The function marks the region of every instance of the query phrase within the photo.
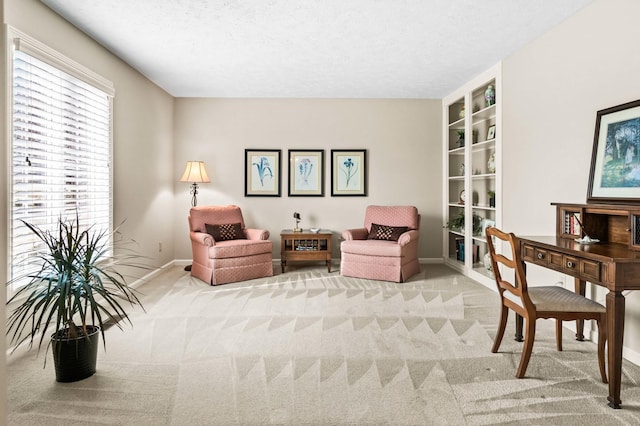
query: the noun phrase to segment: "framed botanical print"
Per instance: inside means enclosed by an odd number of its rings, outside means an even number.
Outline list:
[[[245,196],[269,196],[280,197],[280,178],[281,150],[269,149],[265,150],[249,149],[245,149]]]
[[[288,196],[324,196],[324,150],[289,150]]]
[[[640,100],[631,102],[606,109],[597,111],[594,140],[587,198],[588,203],[602,202],[619,203],[640,202]]]
[[[367,154],[366,150],[331,150],[331,196],[367,196]]]

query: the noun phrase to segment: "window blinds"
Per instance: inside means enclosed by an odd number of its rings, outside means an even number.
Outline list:
[[[38,266],[38,259],[34,255],[40,248],[40,241],[19,221],[22,219],[43,229],[56,229],[58,218],[74,220],[77,212],[82,226],[92,226],[96,229],[110,229],[112,221],[111,184],[110,160],[111,156],[111,97],[103,91],[64,71],[21,50],[14,50],[13,55],[12,163],[11,220],[11,279],[23,276]]]

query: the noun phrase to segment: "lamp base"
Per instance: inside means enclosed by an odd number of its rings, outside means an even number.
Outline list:
[[[294,227],[293,232],[301,232],[304,230],[301,228],[295,228]]]

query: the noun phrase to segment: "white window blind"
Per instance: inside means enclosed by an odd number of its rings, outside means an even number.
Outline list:
[[[41,248],[40,241],[19,221],[22,219],[43,229],[55,230],[58,219],[74,219],[77,211],[82,227],[92,226],[96,229],[111,229],[112,222],[111,179],[110,165],[111,157],[111,95],[63,70],[66,66],[57,67],[21,50],[13,50],[12,121],[12,185],[10,209],[11,225],[10,232],[11,280],[37,269],[38,259],[32,255]]]

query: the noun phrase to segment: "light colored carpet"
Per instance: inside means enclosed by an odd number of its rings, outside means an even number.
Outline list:
[[[363,425],[394,424],[406,425],[567,424],[594,425],[617,424],[640,424],[640,368],[625,362],[622,389],[623,411],[606,407],[607,385],[600,383],[595,344],[575,341],[565,332],[564,352],[555,352],[553,322],[540,321],[526,380],[514,378],[522,344],[514,341],[512,321],[498,355],[489,353],[497,323],[497,294],[442,265],[423,265],[421,274],[402,284],[347,278],[321,268],[305,267],[264,279],[213,287],[191,277],[178,266],[140,287],[148,313],[133,313],[134,328],[107,330],[107,351],[99,350],[98,372],[91,378],[71,384],[56,384],[50,355],[43,371],[43,355],[34,360],[34,353],[12,355],[9,360],[9,425],[78,425],[101,424],[144,425],[229,425],[233,424],[338,425],[346,424]]]

